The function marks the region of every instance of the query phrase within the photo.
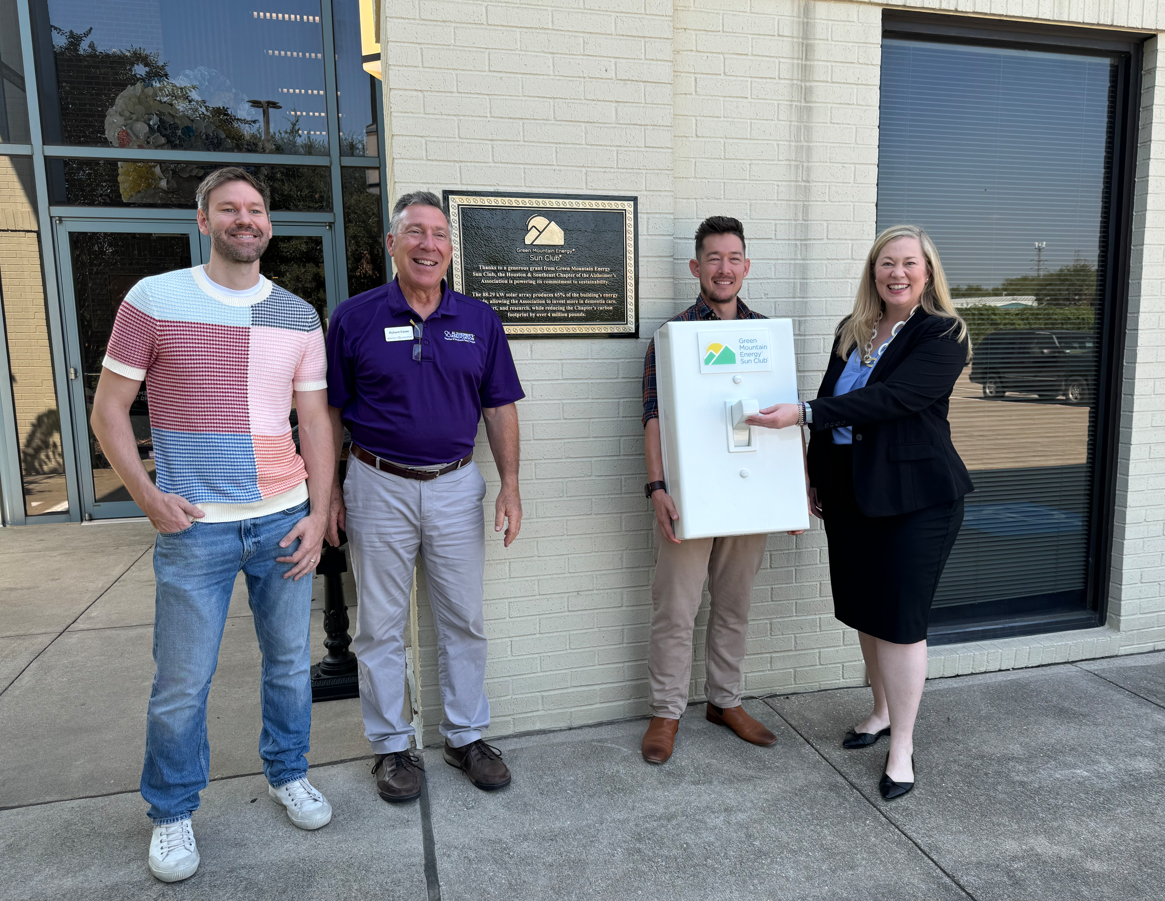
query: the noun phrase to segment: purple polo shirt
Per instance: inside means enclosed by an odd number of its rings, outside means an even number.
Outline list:
[[[423,336],[418,340],[412,333],[412,324],[421,322],[419,315],[410,308],[395,279],[389,285],[378,287],[339,304],[330,319],[327,335],[329,405],[338,408],[355,444],[381,457],[406,465],[423,466],[452,462],[468,455],[473,449],[482,407],[501,407],[524,398],[502,324],[490,305],[451,290],[446,283],[438,309],[423,323]],[[414,347],[420,344],[420,361],[414,360]]]

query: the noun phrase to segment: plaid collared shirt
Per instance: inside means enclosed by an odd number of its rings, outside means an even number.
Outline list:
[[[650,419],[658,418],[657,385],[657,376],[654,337],[649,343],[646,354],[643,381],[643,406],[644,410],[642,420],[644,428]],[[695,303],[669,321],[690,321],[713,320],[719,318],[700,295]],[[737,319],[766,319],[764,315],[750,310],[744,302],[737,298]]]

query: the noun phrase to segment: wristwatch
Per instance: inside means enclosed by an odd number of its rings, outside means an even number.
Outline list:
[[[645,487],[645,496],[650,499],[654,491],[661,489],[666,491],[666,483],[663,481],[654,481],[646,484]]]

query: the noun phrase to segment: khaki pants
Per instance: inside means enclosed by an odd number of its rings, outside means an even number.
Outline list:
[[[474,463],[430,481],[412,480],[383,472],[351,457],[344,486],[348,537],[357,591],[357,628],[351,647],[358,657],[360,697],[365,732],[375,755],[407,750],[413,730],[404,710],[406,660],[404,642],[415,561],[419,552],[424,559],[438,646],[438,678],[445,712],[439,730],[454,748],[479,740],[489,723],[489,705],[484,690],[487,644],[484,632],[483,585],[485,546],[482,502],[487,486]]]
[[[741,704],[741,666],[745,652],[752,585],[763,559],[767,538],[766,534],[684,540],[678,546],[665,540],[656,524],[656,571],[652,589],[653,611],[649,645],[649,675],[650,705],[654,716],[679,719],[686,707],[693,655],[693,631],[706,577],[712,599],[706,637],[706,696],[709,702],[723,709]]]

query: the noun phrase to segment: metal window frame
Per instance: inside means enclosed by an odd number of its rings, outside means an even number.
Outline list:
[[[382,84],[377,80],[374,85],[379,157],[341,157],[337,85],[337,61],[332,0],[320,0],[324,77],[329,155],[218,153],[71,146],[44,142],[44,107],[56,79],[52,60],[37,51],[33,22],[47,15],[47,0],[16,0],[29,120],[30,144],[0,144],[0,156],[30,158],[33,163],[42,270],[48,321],[50,358],[61,421],[61,439],[69,505],[68,513],[26,516],[14,398],[10,383],[0,388],[0,482],[3,486],[0,514],[4,525],[71,522],[82,520],[78,440],[87,440],[75,434],[67,375],[68,357],[57,260],[63,249],[56,244],[55,218],[82,218],[107,221],[143,219],[178,220],[191,216],[187,210],[136,208],[49,206],[48,160],[66,158],[102,160],[183,161],[206,164],[312,166],[329,168],[333,210],[325,213],[279,212],[271,214],[273,225],[323,226],[331,236],[330,254],[336,295],[329,298],[329,311],[348,297],[342,174],[344,168],[380,168],[382,229],[387,229],[386,156]],[[0,307],[0,362],[10,371],[3,311]],[[383,247],[387,273],[392,266]]]
[[[1103,31],[1092,29],[887,10],[883,14],[883,38],[1099,55],[1116,60],[1117,70],[1107,231],[1103,248],[1106,264],[1100,322],[1100,354],[1096,404],[1084,607],[1074,612],[1008,612],[1000,608],[996,618],[985,617],[981,622],[934,623],[928,640],[935,645],[1090,628],[1107,621],[1113,551],[1125,351],[1133,238],[1133,214],[1143,68],[1143,42],[1153,34]]]

